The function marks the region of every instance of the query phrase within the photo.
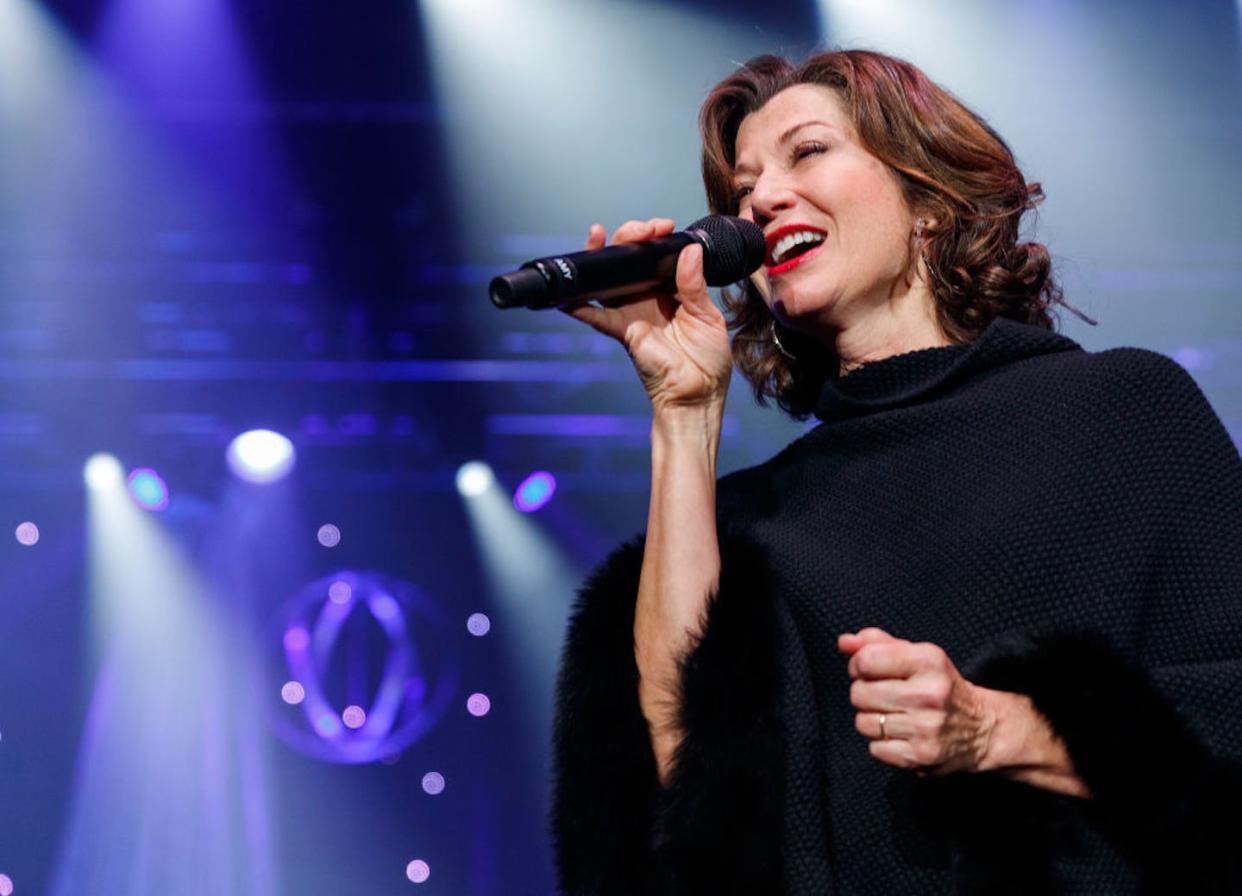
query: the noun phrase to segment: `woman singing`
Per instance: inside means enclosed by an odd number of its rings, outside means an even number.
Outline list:
[[[766,234],[766,264],[720,312],[708,296],[697,246],[680,255],[675,291],[615,308],[582,307],[570,313],[625,345],[652,403],[652,484],[647,533],[608,559],[585,586],[569,629],[557,699],[555,832],[563,893],[604,894],[1232,893],[1242,892],[1239,763],[1242,758],[1242,462],[1229,436],[1189,376],[1165,357],[1135,348],[1090,353],[1052,330],[1054,306],[1063,305],[1044,246],[1019,239],[1021,217],[1042,197],[989,126],[912,65],[874,52],[818,54],[800,66],[771,56],[751,60],[715,88],[702,108],[703,172],[710,209],[751,219]],[[733,362],[762,399],[821,423],[769,461],[716,481],[716,453]],[[670,233],[674,222],[656,219],[620,226],[612,242],[639,242]],[[587,248],[606,245],[602,227],[591,227]]]

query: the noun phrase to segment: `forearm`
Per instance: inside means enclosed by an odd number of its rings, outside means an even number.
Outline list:
[[[987,745],[977,771],[994,772],[1035,787],[1067,795],[1089,798],[1090,792],[1076,772],[1066,746],[1045,717],[1036,710],[1031,699],[1026,695],[976,686],[978,696],[984,704],[989,723]]]
[[[716,527],[715,490],[716,462],[723,408],[715,404],[657,413],[652,426],[652,487],[645,549],[635,615],[634,637],[641,711],[647,720],[661,780],[666,780],[682,733],[679,727],[679,663],[698,642],[709,598],[719,585],[720,559]]]

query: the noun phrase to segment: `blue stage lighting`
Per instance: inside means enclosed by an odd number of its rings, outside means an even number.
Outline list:
[[[101,491],[120,486],[124,479],[124,471],[119,461],[115,456],[108,454],[95,454],[87,460],[84,469],[84,476],[86,483],[90,488]]]
[[[227,449],[227,460],[232,471],[241,479],[258,484],[264,484],[274,482],[282,478],[292,470],[296,461],[296,453],[290,440],[281,434],[268,430],[252,430],[235,437]]]
[[[481,461],[472,461],[464,464],[458,469],[456,476],[456,485],[460,494],[465,497],[477,497],[486,492],[494,484],[494,475],[492,469],[485,463]]]
[[[140,468],[132,471],[128,478],[129,490],[136,503],[145,509],[156,511],[162,511],[168,506],[169,498],[169,492],[166,483],[155,470],[148,468]]]
[[[550,501],[556,491],[556,480],[552,474],[544,471],[539,471],[531,474],[519,485],[515,492],[513,501],[516,508],[521,511],[529,513],[538,510]]]

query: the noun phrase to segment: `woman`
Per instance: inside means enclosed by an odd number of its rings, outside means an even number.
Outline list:
[[[574,894],[694,893],[1242,892],[1236,858],[1239,824],[1223,812],[1237,795],[1242,744],[1242,461],[1190,377],[1164,357],[1132,348],[1090,354],[1050,329],[1059,296],[1044,246],[1019,240],[1019,219],[1040,197],[991,128],[911,65],[873,52],[821,53],[800,66],[770,56],[753,60],[715,88],[702,110],[704,178],[711,210],[749,218],[765,230],[769,259],[723,315],[709,300],[695,246],[679,258],[675,293],[611,309],[584,307],[571,314],[625,344],[652,402],[652,492],[646,537],[616,552],[588,582],[570,626],[558,695],[555,831],[563,892]],[[757,391],[797,417],[814,413],[822,424],[766,463],[715,481],[715,460],[732,357]],[[613,241],[639,242],[670,232],[671,220],[625,223]],[[601,227],[591,227],[588,248],[606,244]]]

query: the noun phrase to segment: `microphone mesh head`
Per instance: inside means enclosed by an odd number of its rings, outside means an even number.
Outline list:
[[[725,286],[747,277],[761,266],[767,254],[766,243],[761,228],[751,222],[737,217],[725,215],[710,215],[696,221],[686,229],[691,232],[700,231],[705,238],[698,238],[704,247],[704,271],[706,283],[711,286]]]

